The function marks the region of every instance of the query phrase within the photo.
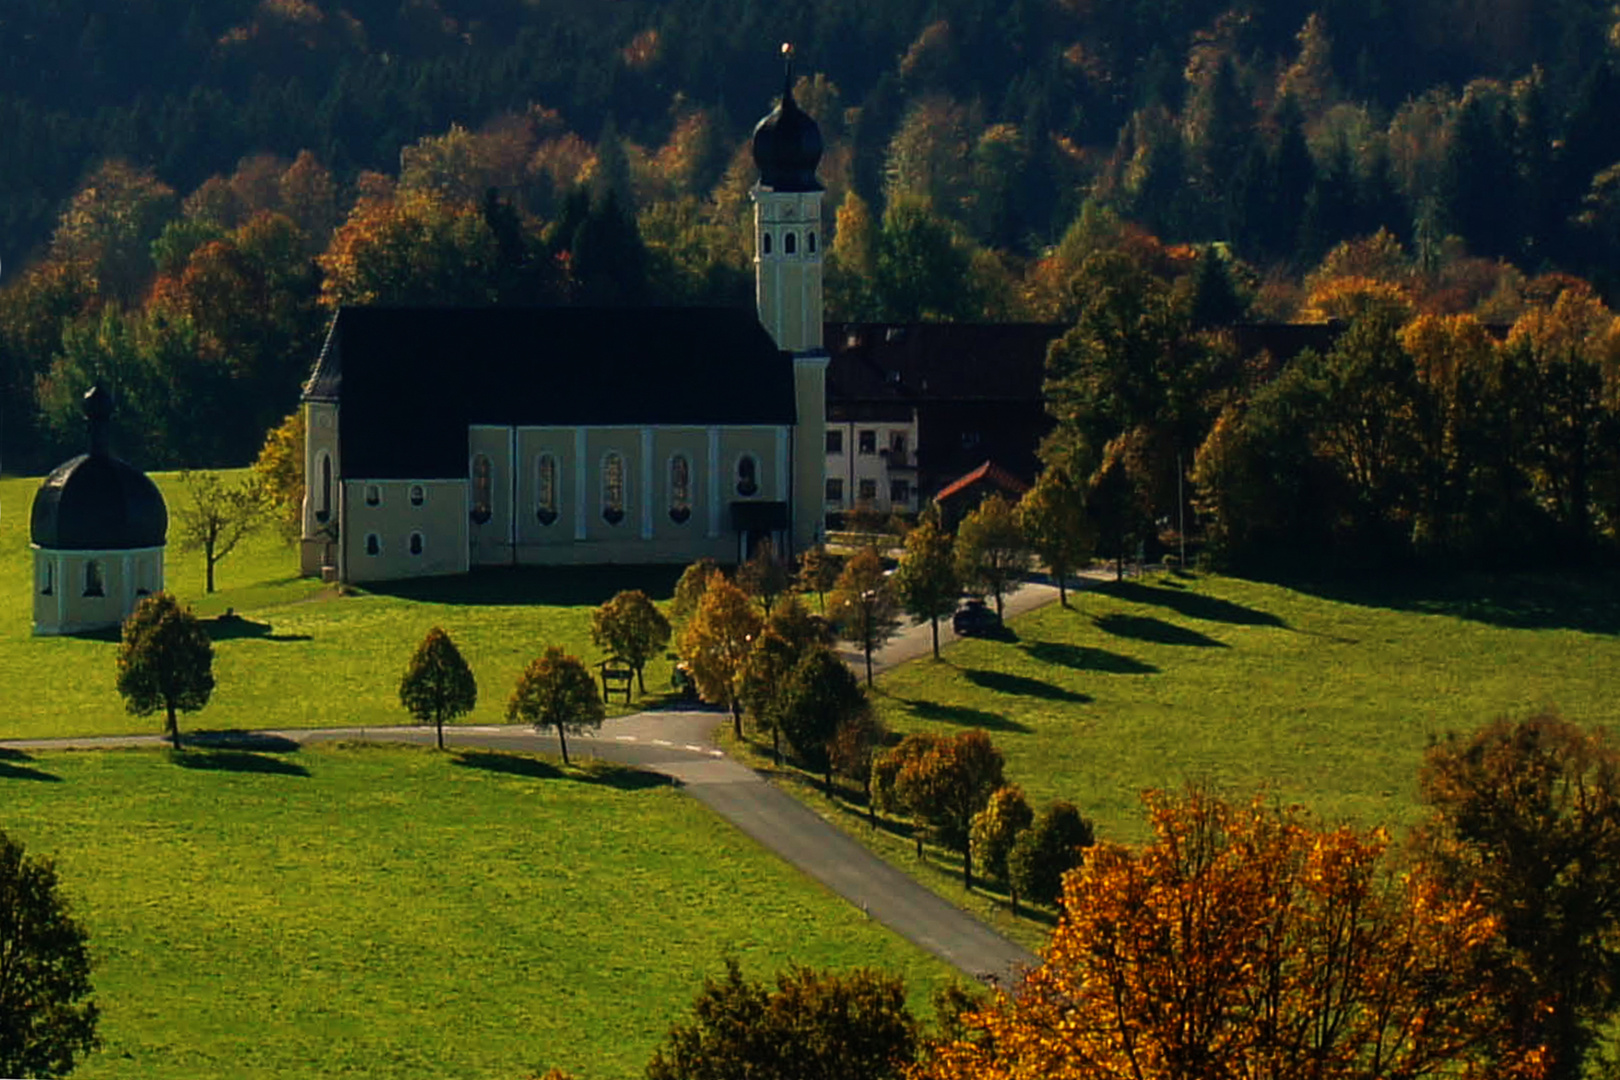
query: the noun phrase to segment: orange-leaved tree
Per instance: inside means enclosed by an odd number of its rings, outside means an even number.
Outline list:
[[[1259,799],[1237,806],[1195,788],[1180,795],[1146,795],[1156,840],[1142,849],[1099,843],[1065,880],[1064,914],[1040,964],[1017,987],[966,1018],[967,1037],[937,1046],[912,1075],[927,1080],[972,1076],[977,1079],[1133,1077],[1139,1080],[1207,1080],[1214,1077],[1402,1078],[1481,1075],[1502,1033],[1473,965],[1496,930],[1495,919],[1471,899],[1447,899],[1421,870],[1398,876],[1384,868],[1385,835],[1314,827],[1297,811]],[[1533,1075],[1535,1061],[1525,1056],[1493,1067],[1491,1075]]]
[[[907,813],[930,832],[939,843],[962,855],[965,887],[972,889],[972,850],[969,842],[972,820],[1004,784],[1003,757],[984,731],[975,729],[950,737],[919,733],[908,736],[873,765],[873,784],[879,805]]]

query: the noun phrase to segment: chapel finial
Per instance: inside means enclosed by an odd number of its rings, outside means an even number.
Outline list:
[[[781,47],[781,51],[784,62],[784,82],[783,101],[792,101],[794,47],[791,42],[784,42]]]
[[[92,456],[108,456],[110,442],[109,431],[112,408],[111,394],[97,383],[83,396],[82,409],[89,426],[90,452]]]

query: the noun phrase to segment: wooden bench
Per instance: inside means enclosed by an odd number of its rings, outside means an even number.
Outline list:
[[[626,705],[631,702],[635,671],[628,661],[618,657],[611,657],[598,664],[602,686],[603,702],[611,703],[614,694],[622,693]]]

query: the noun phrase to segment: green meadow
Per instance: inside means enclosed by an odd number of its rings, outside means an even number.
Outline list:
[[[66,892],[91,932],[103,1046],[74,1074],[88,1079],[331,1076],[521,1078],[557,1066],[589,1079],[639,1076],[651,1051],[729,953],[760,978],[791,961],[816,966],[878,966],[904,974],[918,1009],[951,971],[792,870],[657,777],[595,763],[568,769],[528,756],[360,744],[309,746],[276,739],[244,750],[0,752],[1,824],[34,852],[53,854]]]
[[[879,677],[876,701],[884,722],[896,732],[985,729],[1005,755],[1007,780],[1022,786],[1036,811],[1055,797],[1074,801],[1107,839],[1138,843],[1148,836],[1140,792],[1204,781],[1241,798],[1262,789],[1309,808],[1323,820],[1402,830],[1421,818],[1416,781],[1423,750],[1431,739],[1550,706],[1588,727],[1620,725],[1620,583],[1611,577],[1563,576],[1394,580],[1355,588],[1268,584],[1224,577],[1155,575],[1074,593],[1070,609],[1051,604],[1012,621],[1004,639],[967,639],[948,646],[940,662],[920,659]],[[956,856],[930,846],[918,860],[905,822],[866,823],[865,807],[854,799],[829,800],[802,773],[782,776],[803,798],[887,859],[1032,948],[1043,941],[1049,920],[1012,920],[996,890],[963,891]],[[751,760],[768,768],[756,745]]]
[[[166,586],[206,619],[216,642],[216,691],[205,711],[181,717],[182,730],[391,725],[410,722],[397,700],[397,685],[411,653],[432,625],[444,626],[466,657],[479,683],[479,707],[463,723],[503,723],[505,702],[523,667],[549,644],[561,645],[591,664],[604,656],[589,640],[590,611],[621,588],[642,587],[655,597],[668,596],[680,569],[600,568],[497,570],[468,578],[417,582],[344,594],[297,574],[297,550],[269,533],[258,534],[217,566],[218,593],[205,596],[203,556],[179,552],[173,542],[174,518],[185,497],[176,475],[155,476],[171,508],[171,544],[166,554]],[[30,738],[159,731],[159,720],[129,717],[114,689],[116,636],[32,638],[31,556],[27,521],[38,479],[0,480],[0,738]],[[659,659],[645,672],[649,695],[667,689],[671,663]],[[239,619],[216,622],[229,607]]]

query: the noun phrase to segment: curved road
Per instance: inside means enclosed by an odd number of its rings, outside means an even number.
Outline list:
[[[1021,969],[1037,964],[1037,958],[889,865],[752,770],[728,758],[714,745],[712,733],[723,716],[711,710],[645,712],[608,720],[598,735],[569,738],[570,751],[663,774],[683,785],[690,794],[758,842],[907,939],[975,978],[1011,984]],[[446,728],[446,745],[557,754],[556,736],[537,733],[529,727],[457,726]],[[420,727],[395,727],[246,732],[232,741],[283,740],[301,743],[355,738],[424,743],[435,738],[432,729]],[[874,670],[884,670],[901,662],[930,654],[931,630],[926,624],[905,629],[874,656]],[[163,744],[159,736],[142,735],[98,738],[0,741],[0,748],[35,750]],[[1005,600],[1009,617],[1057,599],[1056,588],[1030,583]],[[858,670],[863,659],[858,653],[843,654]],[[953,638],[947,626],[941,626],[941,644]]]

